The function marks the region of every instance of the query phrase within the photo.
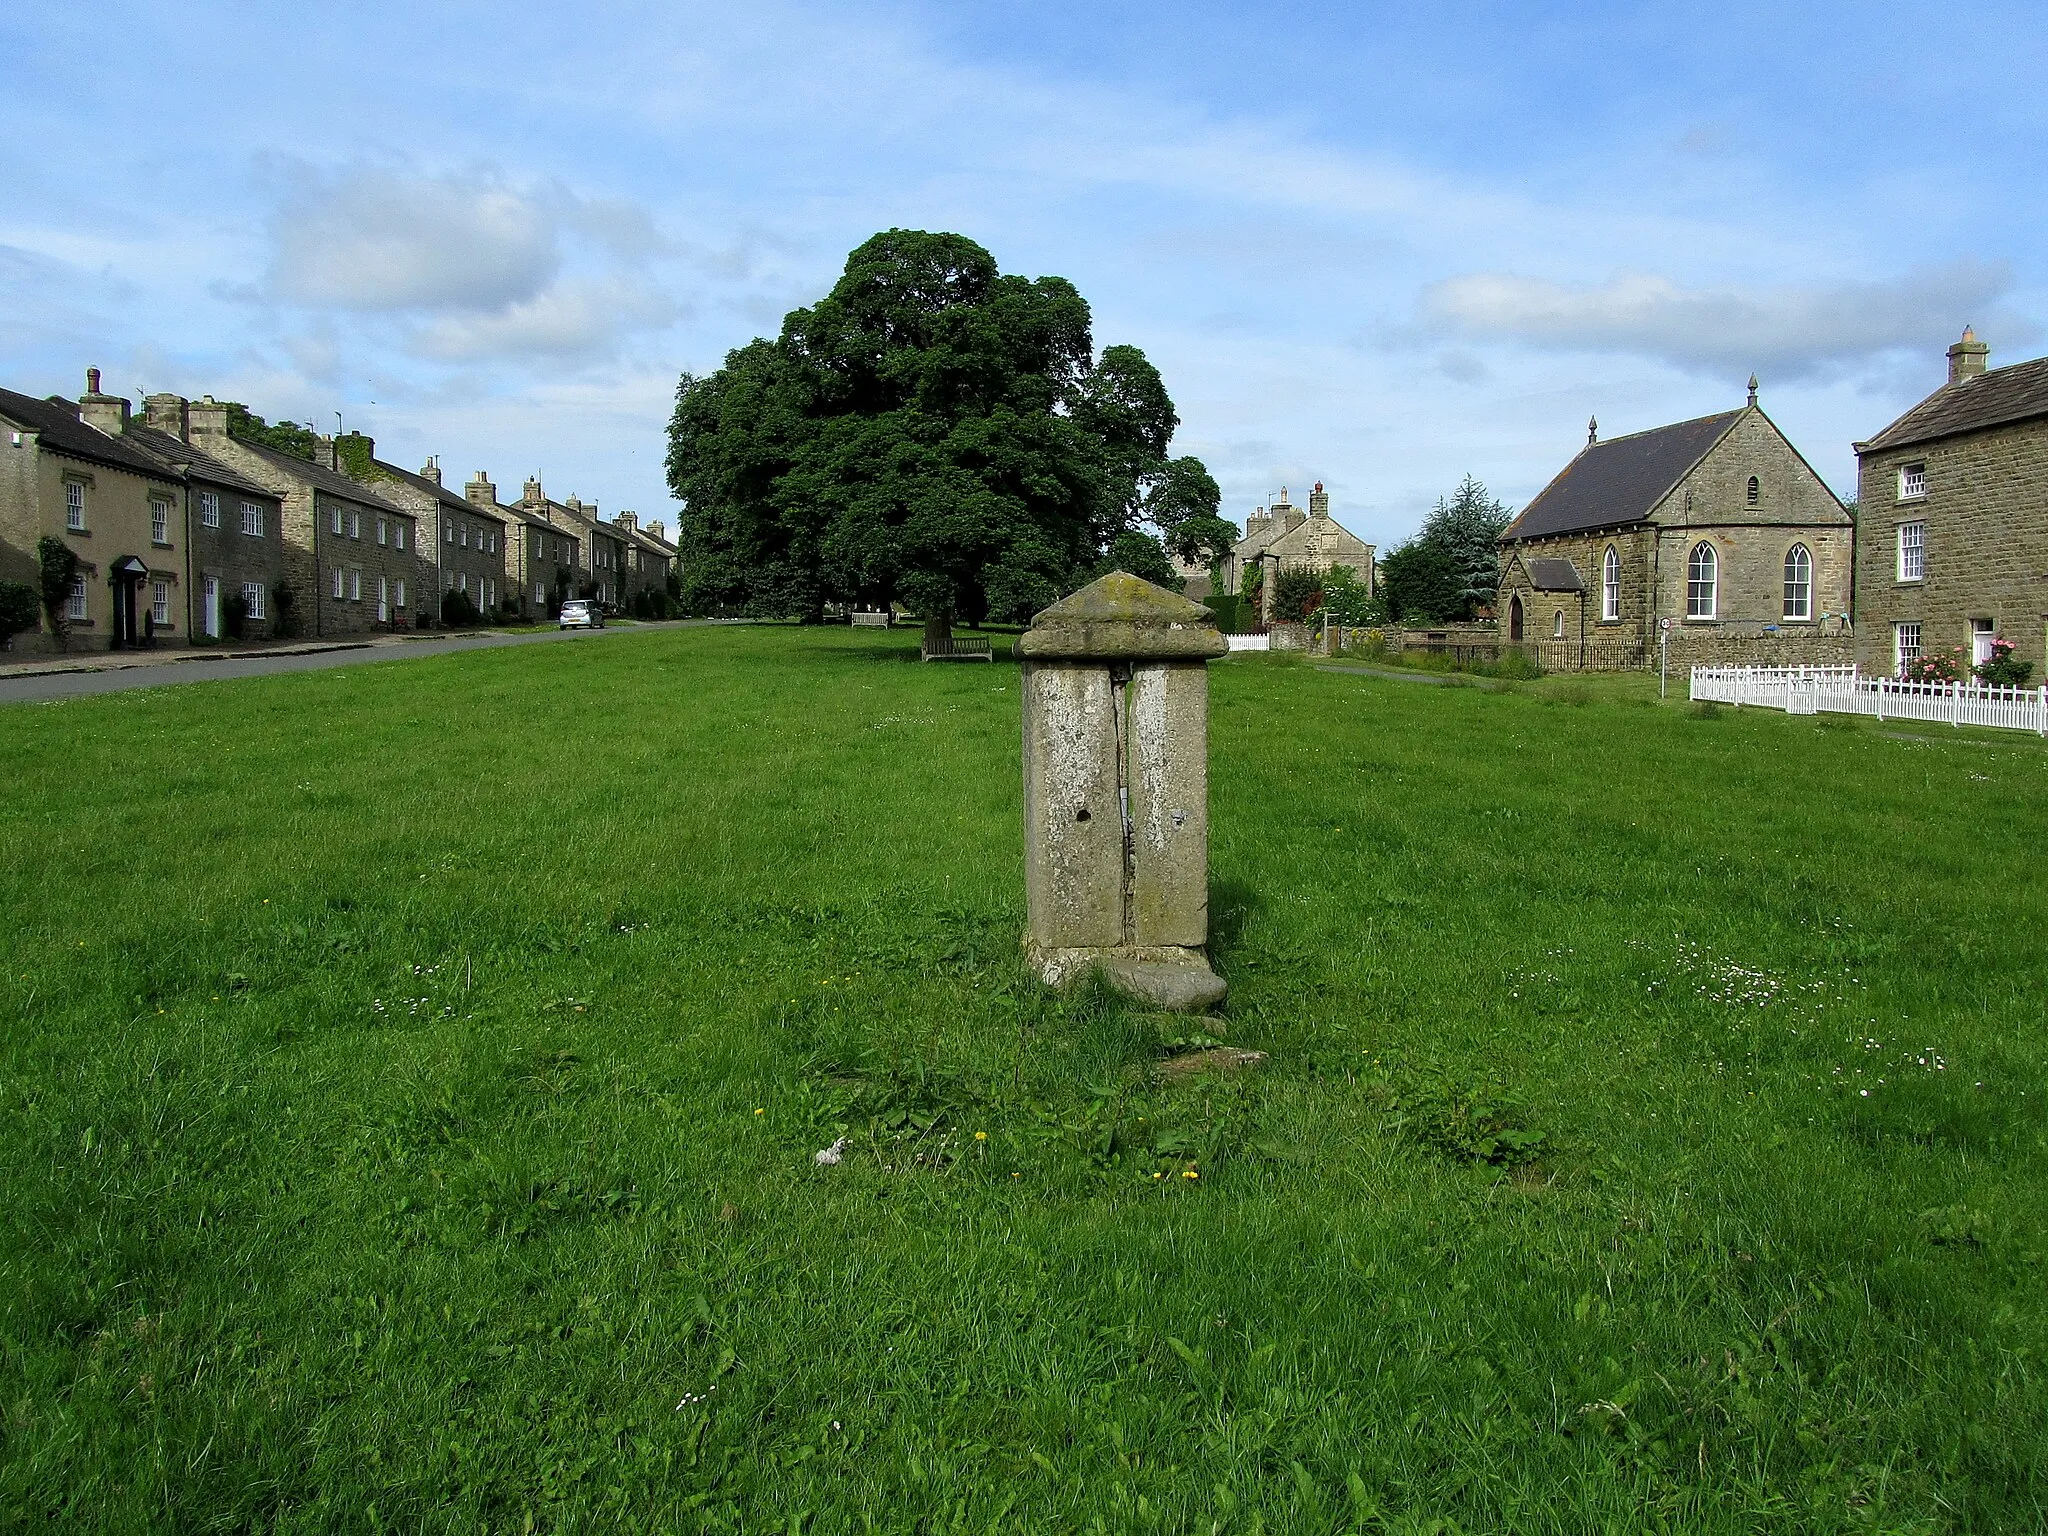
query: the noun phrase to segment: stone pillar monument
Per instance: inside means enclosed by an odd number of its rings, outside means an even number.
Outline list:
[[[1227,987],[1207,963],[1207,660],[1228,651],[1209,609],[1142,579],[1116,571],[1041,612],[1021,639],[1028,959],[1046,981],[1058,986],[1094,970],[1121,991],[1161,1008],[1198,1011],[1221,1001]]]

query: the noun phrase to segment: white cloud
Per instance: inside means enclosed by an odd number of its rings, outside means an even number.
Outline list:
[[[676,305],[651,289],[622,277],[597,280],[567,279],[539,293],[494,311],[447,314],[433,321],[411,339],[414,352],[442,361],[465,362],[510,355],[561,358],[609,354],[628,331],[669,324],[679,313]]]
[[[267,287],[279,298],[313,306],[376,311],[423,309],[492,309],[529,299],[554,278],[561,264],[556,214],[543,200],[516,190],[483,172],[414,178],[383,168],[358,167],[330,175],[300,169],[294,187],[272,219],[273,258]]]
[[[2004,264],[1965,260],[1915,270],[1893,280],[1769,287],[1685,287],[1665,277],[1623,272],[1600,284],[1571,284],[1504,273],[1476,273],[1434,283],[1423,292],[1424,316],[1465,338],[1514,340],[1547,349],[1628,352],[1656,358],[1689,371],[1715,374],[1760,369],[1781,378],[1806,376],[1897,349],[1937,350],[1971,321],[1985,322],[1992,303],[2012,288],[2012,274]]]

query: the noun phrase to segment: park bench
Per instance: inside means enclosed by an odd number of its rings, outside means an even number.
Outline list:
[[[887,628],[891,626],[892,614],[888,611],[867,612],[863,611],[854,611],[849,614],[849,623],[851,627],[876,627]]]
[[[988,637],[956,637],[951,639],[922,642],[920,648],[921,660],[928,662],[934,660],[975,660],[992,663],[992,643]]]

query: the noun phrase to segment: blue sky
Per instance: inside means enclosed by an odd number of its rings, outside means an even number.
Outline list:
[[[852,245],[890,225],[958,230],[984,243],[1006,270],[1070,277],[1094,306],[1097,343],[1135,342],[1160,366],[1184,418],[1177,447],[1209,462],[1231,515],[1321,478],[1343,522],[1386,545],[1470,470],[1519,506],[1581,445],[1589,413],[1609,436],[1737,404],[1754,368],[1766,407],[1838,490],[1854,480],[1851,448],[1942,380],[1944,346],[1972,321],[2000,364],[2039,354],[2048,307],[2043,11],[2023,5],[1622,7],[1534,5],[892,4],[242,5],[184,4],[39,7],[10,21],[0,81],[0,384],[75,395],[89,363],[118,391],[232,395],[263,414],[372,431],[385,457],[488,472],[508,492],[537,470],[549,490],[664,517],[663,430],[678,372],[703,369],[827,289]]]

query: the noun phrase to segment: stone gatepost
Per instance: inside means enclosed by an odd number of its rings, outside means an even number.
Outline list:
[[[1209,609],[1132,575],[1116,571],[1041,612],[1021,639],[1028,959],[1047,982],[1059,986],[1094,969],[1121,991],[1162,1008],[1197,1011],[1221,1001],[1227,987],[1207,963],[1207,660],[1228,651]]]

